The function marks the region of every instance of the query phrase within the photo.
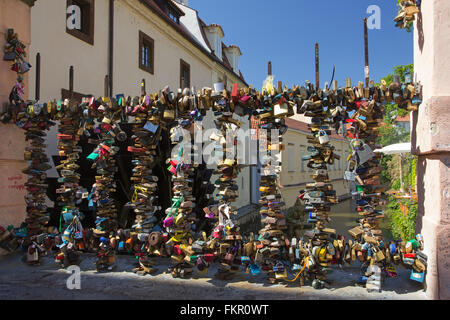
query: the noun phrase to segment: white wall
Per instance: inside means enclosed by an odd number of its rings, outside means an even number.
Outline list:
[[[206,86],[210,87],[227,73],[228,88],[231,89],[232,83],[238,82],[241,86],[245,85],[239,79],[221,66],[207,57],[196,47],[175,31],[149,9],[136,0],[115,1],[114,34],[114,75],[113,94],[140,95],[140,81],[145,78],[147,93],[155,93],[167,85],[173,90],[179,89],[180,58],[190,64],[191,85],[198,89]],[[33,64],[37,52],[41,53],[41,89],[40,96],[42,102],[61,98],[61,88],[69,89],[69,66],[74,65],[74,91],[97,96],[102,96],[104,92],[104,79],[108,72],[108,52],[109,0],[95,0],[95,9],[94,46],[92,46],[66,33],[66,0],[39,0],[31,10],[32,42],[30,49],[31,64]],[[154,75],[139,69],[139,30],[154,39]],[[249,181],[250,176],[249,169],[245,168],[236,180],[239,186],[239,198],[234,205],[239,206],[247,205],[250,201]],[[57,125],[48,133],[47,154],[56,155],[58,151],[56,145]],[[29,95],[34,98],[35,67],[30,72]],[[212,111],[208,113],[204,123],[205,129],[214,127]],[[56,177],[57,173],[54,168],[48,171],[49,176]],[[240,119],[245,125],[248,129],[248,120]],[[242,177],[244,177],[244,186],[242,186]]]
[[[41,53],[41,86],[40,95],[42,102],[61,97],[61,88],[69,89],[69,67],[74,65],[74,91],[86,94],[102,95],[104,91],[104,79],[108,69],[107,53],[108,47],[108,0],[95,0],[94,46],[66,33],[66,0],[40,0],[35,3],[31,10],[31,33],[30,62],[34,66],[36,53]],[[29,94],[34,100],[35,94],[35,68],[31,68],[30,75]]]

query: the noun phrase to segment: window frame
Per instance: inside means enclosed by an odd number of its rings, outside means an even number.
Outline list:
[[[95,0],[66,0],[66,11],[69,6],[74,5],[74,2],[80,2],[84,5],[89,5],[89,19],[86,21],[89,21],[89,31],[90,32],[86,33],[80,30],[74,29],[68,29],[66,22],[66,32],[67,33],[91,45],[94,45],[94,39],[95,17]],[[87,20],[82,18],[82,23]],[[67,22],[68,15],[67,13],[66,18]]]
[[[288,143],[287,149],[288,153],[288,171],[289,173],[293,173],[296,172],[295,159],[295,145],[291,143]]]
[[[219,34],[216,34],[216,56],[220,59],[222,59],[222,42]]]
[[[188,72],[188,84],[187,88],[190,88],[191,81],[190,64],[185,61],[182,59],[180,59],[180,88],[183,89],[185,88],[183,81],[183,68],[187,68]]]
[[[154,73],[154,62],[155,58],[154,49],[154,39],[149,36],[143,32],[139,30],[139,59],[138,63],[139,65],[139,69],[140,69],[149,73],[153,75]],[[150,48],[150,66],[147,66],[142,63],[142,60],[143,56],[142,51],[144,44],[148,44]]]
[[[175,10],[170,7],[168,7],[168,15],[171,20],[178,24],[179,24],[180,20],[180,19],[179,15],[175,12]]]
[[[301,173],[304,173],[305,171],[305,162],[308,160],[303,160],[303,158],[302,158],[306,153],[306,146],[302,145],[300,145],[300,151],[301,167]]]

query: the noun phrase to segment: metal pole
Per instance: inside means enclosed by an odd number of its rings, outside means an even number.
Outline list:
[[[315,45],[315,69],[316,85],[316,89],[320,87],[319,70],[319,45],[317,42]]]
[[[114,0],[110,0],[109,3],[109,21],[108,54],[108,69],[109,91],[109,96],[112,97],[113,95],[113,71],[114,67],[113,63],[114,55]]]
[[[105,75],[104,86],[104,96],[107,97],[109,96],[109,76],[107,75]]]
[[[268,75],[272,75],[272,64],[270,60],[268,63]]]
[[[368,87],[369,87],[369,80],[370,76],[369,67],[369,59],[368,40],[368,33],[367,22],[367,18],[364,18],[364,39],[365,59],[365,86]]]
[[[35,88],[35,100],[38,101],[40,100],[40,80],[41,60],[40,53],[37,53],[36,56],[36,69]]]

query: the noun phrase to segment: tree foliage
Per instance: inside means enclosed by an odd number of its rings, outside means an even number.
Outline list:
[[[414,238],[417,214],[417,202],[406,199],[397,199],[394,197],[390,197],[388,203],[385,213],[390,225],[392,235],[397,239],[401,239],[407,241]],[[395,119],[399,116],[406,116],[408,111],[398,108],[398,105],[393,103],[384,103],[385,114],[382,125],[379,130],[380,135],[377,142],[383,146],[410,141],[410,133],[403,128],[395,126]],[[388,155],[384,155],[380,163],[384,168],[381,174],[381,183],[390,183],[392,190],[400,190],[399,160],[399,156]],[[404,170],[403,179],[406,189],[414,188],[415,184],[417,158],[411,155],[405,162],[407,163],[406,167],[402,166]],[[394,75],[399,75],[401,82],[405,82],[405,74],[414,74],[413,64],[407,65],[400,65],[393,68],[394,72],[383,78],[388,86],[394,81]],[[407,206],[409,211],[406,217],[402,212],[400,204]],[[410,168],[407,164],[411,164]]]
[[[401,239],[404,241],[412,240],[415,236],[416,220],[417,218],[418,206],[416,202],[409,200],[401,200],[391,197],[388,204],[387,208],[385,212],[390,220],[390,227],[392,235],[397,239]],[[408,214],[405,216],[402,212],[400,207],[400,203],[408,207]]]
[[[382,146],[386,146],[392,144],[410,141],[410,133],[403,128],[395,126],[395,121],[396,117],[401,116],[405,116],[409,113],[406,110],[398,108],[398,105],[394,103],[385,103],[384,105],[385,113],[383,121],[384,125],[380,127],[380,136],[378,141]],[[414,74],[414,67],[413,64],[403,65],[395,66],[393,69],[394,72],[381,79],[386,80],[386,84],[388,87],[392,83],[394,79],[394,75],[399,75],[401,82],[405,82],[405,75],[409,73],[410,75]]]

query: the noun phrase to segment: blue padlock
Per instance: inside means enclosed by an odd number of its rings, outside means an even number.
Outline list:
[[[295,257],[296,259],[300,259],[300,252],[299,248],[296,248],[295,251]]]
[[[293,264],[292,269],[293,271],[297,271],[301,270],[302,267],[298,264]]]
[[[241,256],[241,263],[244,264],[249,264],[251,262],[250,257],[246,256]]]
[[[396,253],[396,247],[394,243],[391,243],[389,247],[390,251],[391,256],[392,255]]]
[[[260,274],[260,270],[259,266],[255,264],[252,264],[249,266],[250,272],[253,275],[258,275]]]

